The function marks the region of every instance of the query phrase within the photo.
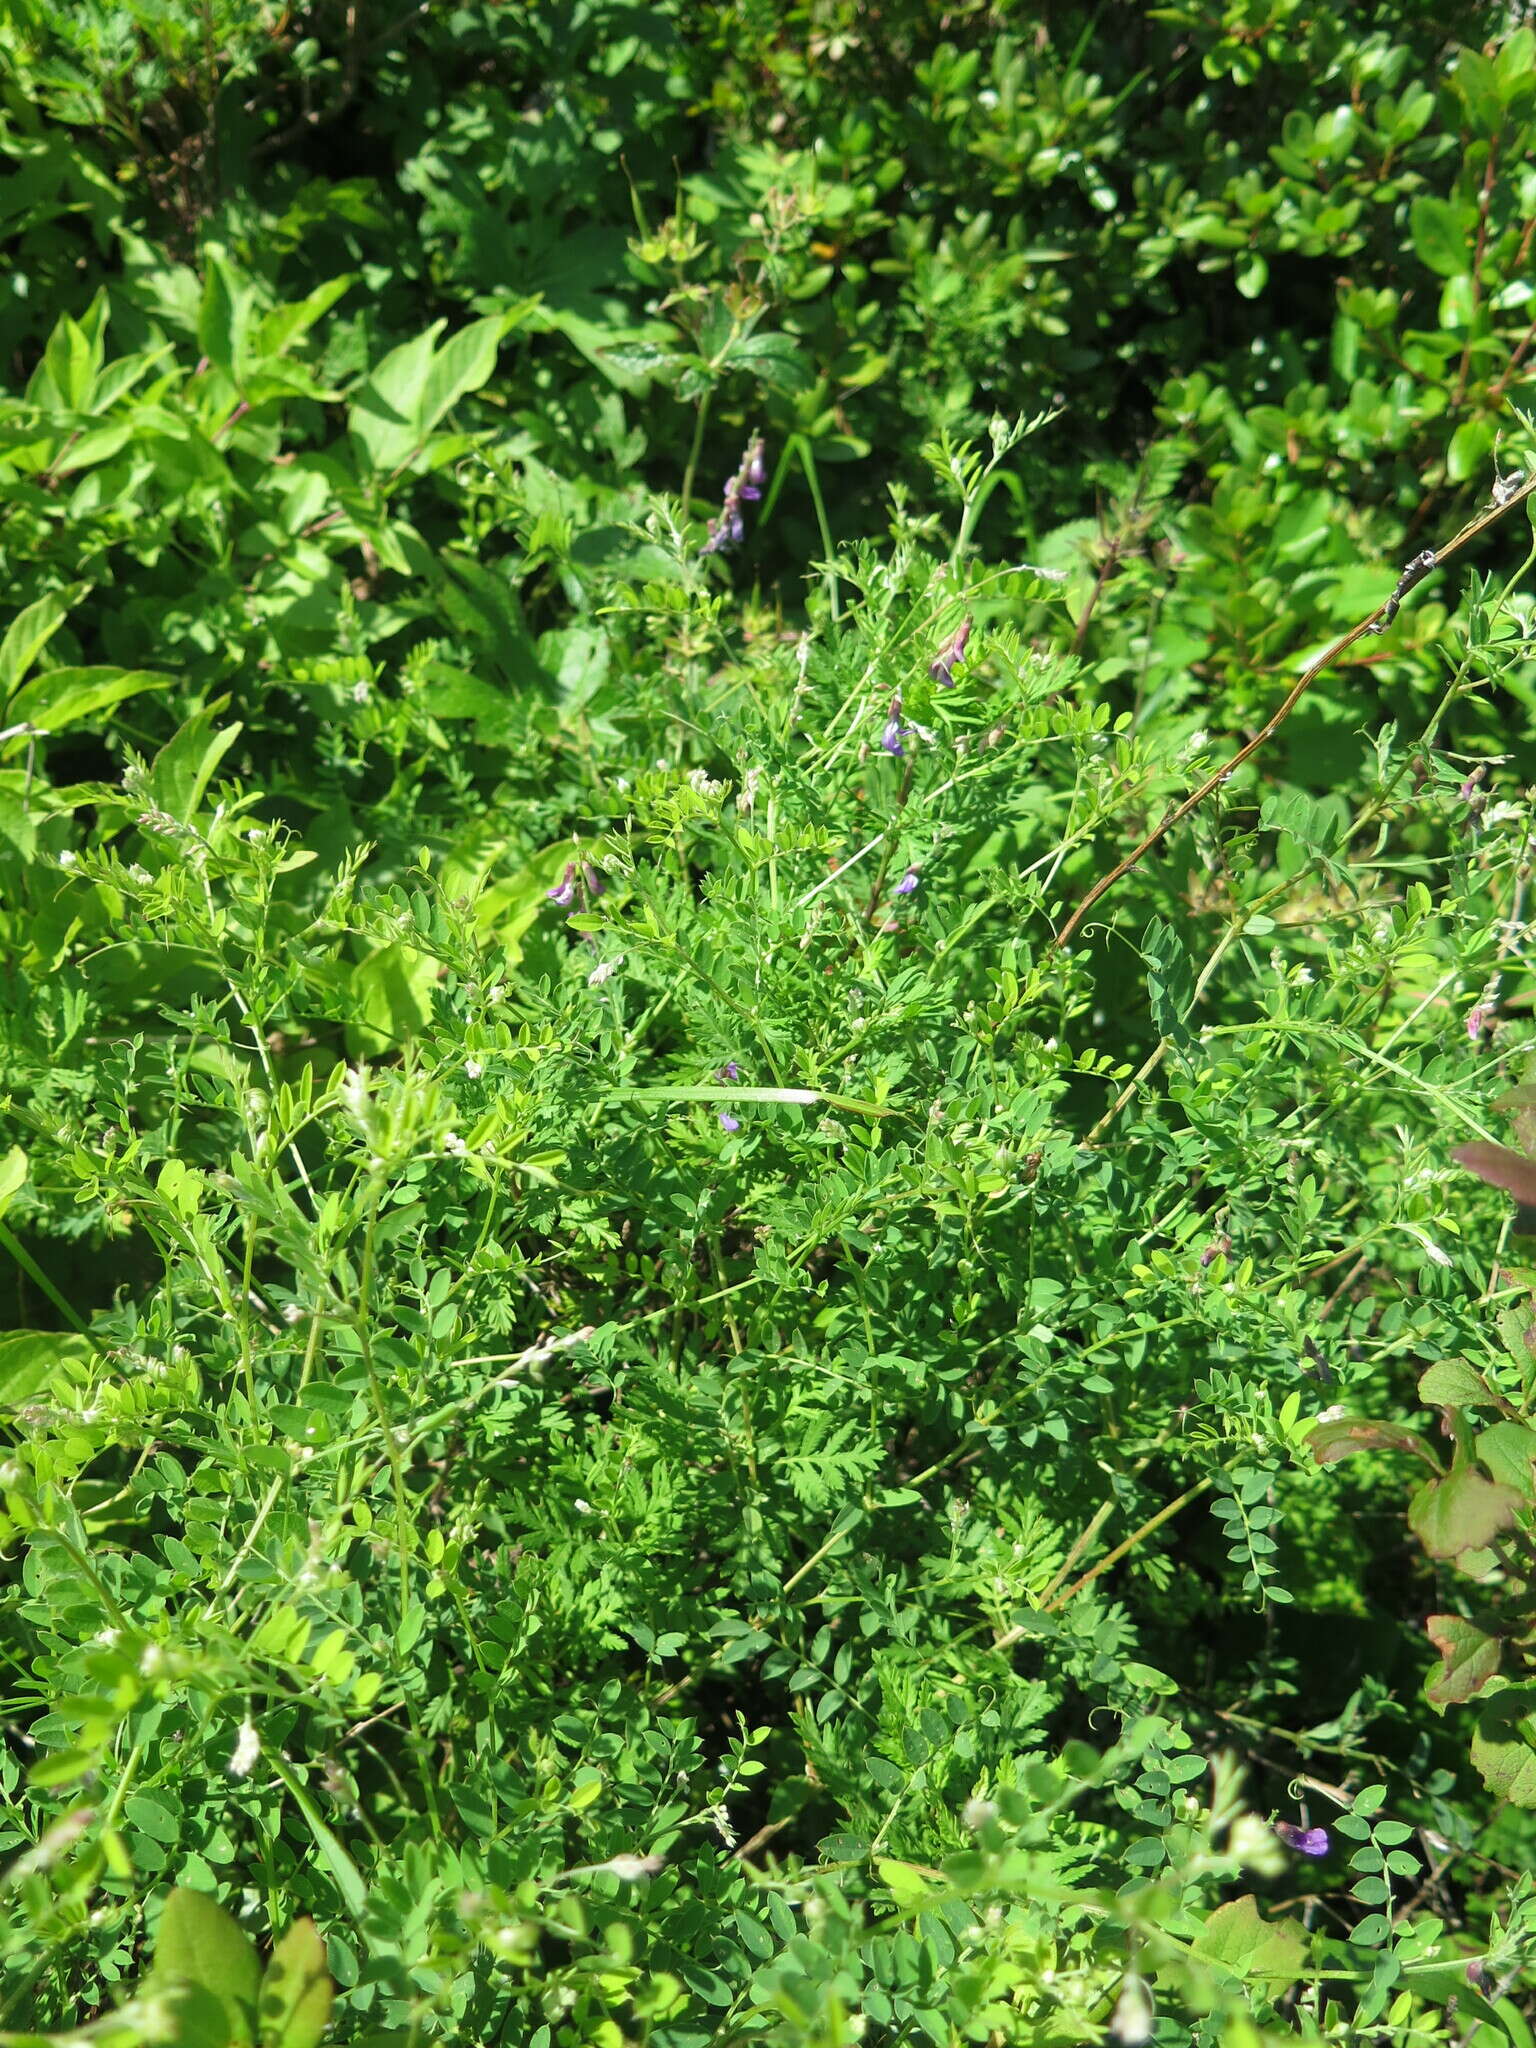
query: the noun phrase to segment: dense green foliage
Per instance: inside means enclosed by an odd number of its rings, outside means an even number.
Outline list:
[[[1051,939],[1081,895],[1435,544],[1525,475],[1536,314],[1536,34],[1506,7],[1245,0],[1162,6],[770,0],[355,8],[338,0],[20,0],[0,20],[0,588],[0,1262],[8,1276],[0,1361],[0,2044],[82,2027],[99,2043],[708,2044],[1462,2041],[1529,2047],[1520,1971],[1536,1946],[1536,1699],[1530,1669],[1536,1370],[1505,1202],[1450,1163],[1527,1069],[1535,697],[1523,503],[1348,653],[1259,755],[1120,883],[1068,949]],[[1330,1831],[1315,1861],[1268,1822]]]

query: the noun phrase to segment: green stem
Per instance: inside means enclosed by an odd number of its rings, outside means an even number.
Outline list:
[[[18,1241],[5,1224],[0,1223],[0,1246],[9,1254],[77,1333],[87,1337],[91,1335],[87,1324]]]
[[[682,487],[682,498],[685,517],[689,516],[696,474],[701,456],[705,431],[711,405],[712,391],[707,389],[700,401]]]

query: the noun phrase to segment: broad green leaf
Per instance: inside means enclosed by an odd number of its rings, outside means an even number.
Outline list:
[[[436,340],[446,323],[440,319],[418,336],[390,352],[374,370],[354,397],[348,416],[348,427],[365,449],[375,470],[390,472],[403,465],[419,445],[417,421]]]
[[[1462,422],[1453,434],[1447,454],[1447,474],[1451,480],[1459,482],[1480,475],[1488,465],[1493,451],[1495,435],[1495,423],[1487,418],[1479,417]]]
[[[449,339],[434,356],[424,378],[415,415],[416,430],[422,441],[458,400],[484,385],[495,371],[499,342],[508,322],[498,314],[476,321]]]
[[[0,1216],[4,1215],[16,1195],[26,1184],[29,1174],[29,1165],[26,1153],[18,1146],[12,1146],[0,1159]]]
[[[1431,1366],[1421,1375],[1418,1385],[1419,1398],[1425,1405],[1457,1409],[1498,1406],[1498,1402],[1482,1375],[1463,1360],[1441,1360]]]
[[[909,1863],[883,1858],[876,1860],[877,1873],[890,1892],[897,1911],[906,1914],[919,1910],[935,1893],[935,1882],[931,1875]]]
[[[16,614],[0,643],[0,699],[8,700],[37,656],[67,616],[70,597],[56,592],[46,595]]]
[[[16,723],[23,720],[53,734],[114,706],[131,696],[168,687],[171,678],[149,672],[100,667],[53,669],[23,685],[8,705],[8,717]]]
[[[211,365],[237,383],[245,348],[245,337],[250,305],[250,288],[242,283],[221,253],[210,249],[206,257],[206,272],[197,326],[198,346]]]
[[[0,1335],[0,1406],[13,1406],[31,1400],[52,1385],[56,1375],[77,1385],[80,1375],[59,1371],[71,1365],[84,1366],[94,1355],[90,1341],[74,1333],[26,1330],[16,1330]]]
[[[1481,1709],[1471,1746],[1471,1760],[1492,1792],[1521,1808],[1536,1808],[1536,1685],[1508,1687],[1487,1699]]]
[[[1428,1442],[1420,1433],[1392,1421],[1346,1416],[1318,1423],[1308,1435],[1307,1442],[1317,1463],[1323,1466],[1360,1451],[1377,1450],[1412,1453],[1438,1473],[1441,1464]]]
[[[227,697],[191,715],[156,755],[144,785],[144,796],[166,814],[184,823],[190,822],[198,810],[219,762],[245,729],[239,721],[215,731],[213,722],[228,705]]]
[[[57,323],[44,352],[42,369],[66,412],[79,413],[89,409],[96,377],[101,365],[101,351],[99,339],[95,346],[81,324],[65,314]]]
[[[261,1975],[255,1946],[228,1911],[207,1894],[180,1886],[173,1889],[163,1909],[156,1936],[149,1983],[180,1978],[211,1993],[224,2008],[231,2041],[245,2043],[255,2041],[255,2018]]]
[[[1194,1953],[1241,1978],[1262,1980],[1274,1990],[1296,1980],[1306,1963],[1307,1943],[1301,1931],[1289,1921],[1264,1921],[1253,1895],[1243,1895],[1216,1908],[1208,1917],[1192,1944]]]
[[[1516,1490],[1486,1479],[1470,1465],[1461,1465],[1443,1477],[1426,1481],[1415,1493],[1409,1507],[1409,1524],[1430,1556],[1448,1558],[1485,1547],[1500,1533],[1511,1526],[1522,1501]]]
[[[273,1949],[261,1986],[258,2007],[260,2048],[315,2048],[324,2035],[333,2002],[333,1988],[327,1965],[325,1947],[312,1919],[296,1919]]]
[[[1506,105],[1513,105],[1522,94],[1528,94],[1536,82],[1536,32],[1530,25],[1522,25],[1504,40],[1494,61],[1494,69],[1501,97]]]
[[[766,387],[777,393],[791,395],[807,388],[815,376],[811,364],[798,344],[786,333],[746,335],[730,349],[725,362],[726,368],[747,371]]]
[[[345,273],[325,281],[300,301],[275,307],[262,318],[253,335],[252,354],[258,360],[279,356],[329,310],[358,280],[355,273]]]
[[[1479,1432],[1474,1447],[1478,1460],[1494,1480],[1517,1491],[1528,1505],[1536,1503],[1536,1427],[1513,1419],[1505,1419]]]
[[[1421,195],[1412,202],[1410,213],[1410,232],[1415,251],[1428,268],[1446,278],[1471,269],[1472,245],[1460,210],[1448,202],[1428,195]]]
[[[1503,123],[1504,112],[1499,80],[1493,62],[1479,50],[1463,46],[1457,51],[1455,65],[1450,74],[1450,85],[1465,108],[1468,124],[1476,134],[1492,137],[1498,133]]]
[[[395,943],[379,949],[351,970],[348,1033],[359,1049],[373,1055],[396,1048],[420,1034],[431,1016],[431,992],[439,974],[436,960],[403,944]]]
[[[1501,1655],[1500,1641],[1458,1616],[1431,1615],[1425,1623],[1426,1631],[1442,1659],[1442,1669],[1431,1674],[1425,1685],[1426,1696],[1437,1708],[1468,1700],[1482,1690],[1498,1671]]]

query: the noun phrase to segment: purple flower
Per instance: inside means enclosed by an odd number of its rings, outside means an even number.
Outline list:
[[[893,893],[898,897],[911,895],[918,887],[919,875],[917,869],[909,868],[901,880],[896,885]]]
[[[731,1059],[717,1069],[715,1077],[719,1080],[736,1082],[740,1077],[739,1064]]]
[[[889,716],[882,733],[879,744],[888,753],[895,757],[904,755],[902,740],[911,729],[901,724],[901,698],[899,692],[891,700]]]
[[[930,665],[929,676],[944,687],[954,684],[953,668],[964,656],[971,630],[971,618],[967,616],[957,631],[940,651]]]
[[[568,908],[576,899],[576,866],[574,862],[567,862],[560,883],[546,892],[547,898],[563,908]]]
[[[739,1131],[740,1127],[739,1120],[726,1111],[720,1111],[718,1119],[720,1127],[725,1133],[733,1133]]]
[[[742,502],[760,500],[766,476],[762,438],[759,434],[750,442],[737,471],[725,484],[721,512],[709,524],[707,537],[700,550],[702,555],[710,555],[739,544],[745,539],[745,523],[741,508]]]
[[[1465,1027],[1469,1038],[1474,1044],[1478,1043],[1484,1030],[1492,1021],[1494,1010],[1492,1005],[1480,1002],[1468,1015],[1465,1021]]]
[[[1330,1842],[1327,1830],[1321,1827],[1301,1828],[1286,1822],[1278,1821],[1273,1824],[1275,1832],[1286,1845],[1299,1853],[1312,1858],[1320,1858],[1329,1854]]]

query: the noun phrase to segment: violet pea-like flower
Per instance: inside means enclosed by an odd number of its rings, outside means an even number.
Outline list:
[[[918,871],[914,868],[909,868],[901,879],[895,886],[893,893],[899,897],[909,896],[917,889],[919,878]]]
[[[879,744],[888,753],[895,757],[904,755],[903,739],[910,729],[901,723],[901,700],[899,692],[891,701],[889,715],[883,730]]]
[[[576,899],[576,866],[574,862],[567,862],[560,883],[546,892],[547,898],[563,908],[568,908]]]
[[[952,686],[955,680],[953,672],[955,665],[963,659],[971,632],[971,618],[967,616],[957,631],[939,652],[930,665],[929,676],[943,686]]]
[[[1299,1853],[1312,1858],[1320,1858],[1329,1854],[1330,1842],[1327,1830],[1321,1827],[1302,1828],[1283,1821],[1273,1823],[1275,1832],[1286,1845]]]
[[[749,444],[736,473],[727,480],[723,492],[721,511],[709,524],[707,537],[699,552],[706,556],[740,544],[745,538],[745,523],[741,508],[743,503],[760,499],[766,476],[762,437],[758,434]]]

